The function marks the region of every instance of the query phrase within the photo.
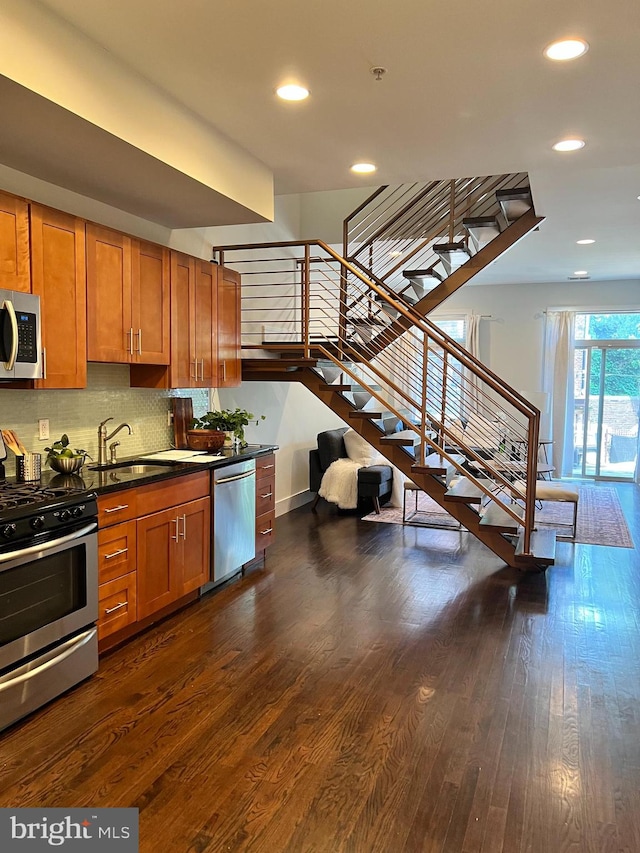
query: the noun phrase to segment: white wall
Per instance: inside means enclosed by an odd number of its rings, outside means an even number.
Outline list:
[[[568,282],[522,285],[467,285],[452,296],[433,315],[433,320],[442,315],[471,312],[489,316],[481,322],[480,339],[480,359],[517,390],[541,391],[545,311],[550,308],[559,308],[593,310],[619,309],[640,310],[640,280],[601,282]]]

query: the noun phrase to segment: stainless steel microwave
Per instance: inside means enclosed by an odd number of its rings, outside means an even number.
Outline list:
[[[0,381],[42,378],[42,359],[40,313],[40,296],[9,290],[0,290]]]

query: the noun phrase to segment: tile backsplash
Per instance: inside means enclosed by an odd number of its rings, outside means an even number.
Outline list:
[[[96,460],[98,451],[97,434],[98,423],[112,416],[114,420],[109,423],[110,430],[123,422],[129,423],[134,431],[131,436],[123,429],[116,438],[121,442],[117,453],[121,457],[168,448],[173,440],[173,429],[168,425],[167,414],[170,409],[169,398],[173,396],[187,396],[192,398],[195,416],[202,415],[209,407],[209,389],[190,389],[164,390],[129,388],[129,366],[93,363],[88,365],[87,389],[77,390],[14,390],[7,386],[0,387],[0,428],[14,430],[29,451],[43,453],[44,468],[44,449],[64,433],[68,434],[72,446],[84,449]],[[42,417],[50,420],[50,440],[38,440],[38,421]],[[15,469],[15,456],[8,450],[8,457],[4,464],[8,476],[13,476]]]

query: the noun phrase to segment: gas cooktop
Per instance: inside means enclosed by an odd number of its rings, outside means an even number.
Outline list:
[[[10,481],[0,481],[0,545],[9,542],[17,542],[56,529],[60,529],[84,520],[94,518],[97,514],[96,494],[81,485],[62,485],[34,483],[21,483]]]

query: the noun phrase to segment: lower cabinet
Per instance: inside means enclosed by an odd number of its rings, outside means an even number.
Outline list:
[[[275,453],[257,458],[256,464],[256,557],[263,557],[266,549],[275,539]]]
[[[142,619],[154,613],[190,592],[199,589],[209,578],[210,501],[207,497],[141,518],[137,523],[138,553],[138,618]]]
[[[120,641],[116,634],[123,631],[122,638],[136,632],[136,623],[143,627],[150,623],[149,617],[170,606],[206,583],[209,578],[210,544],[210,519],[209,472],[202,472],[107,494],[98,498],[99,522],[98,541],[99,563],[99,610],[98,633],[102,649]]]

